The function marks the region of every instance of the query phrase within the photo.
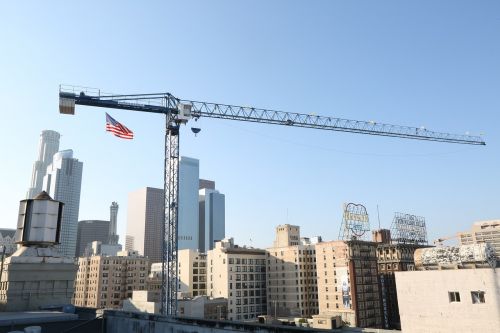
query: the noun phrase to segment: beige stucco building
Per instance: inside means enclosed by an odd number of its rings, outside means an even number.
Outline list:
[[[376,253],[377,242],[354,241],[336,241],[324,242],[316,244],[316,259],[319,311],[320,315],[340,315],[343,321],[349,326],[382,328],[382,317],[380,295],[377,273],[377,257]]]
[[[300,227],[294,225],[287,224],[283,225],[277,225],[275,233],[275,240],[272,247],[279,247],[295,245],[299,245],[300,241]]]
[[[266,250],[242,247],[235,245],[232,237],[215,243],[214,249],[207,252],[207,266],[208,270],[207,275],[208,279],[207,284],[207,295],[214,298],[218,298],[222,297],[228,300],[227,320],[254,320],[260,315],[267,313],[266,304]]]
[[[131,251],[120,251],[117,256],[101,256],[81,257],[78,261],[79,266],[75,283],[75,289],[73,299],[73,304],[77,306],[118,309],[122,307],[123,300],[132,297],[133,290],[146,290],[146,281],[149,269],[149,259],[142,257]]]
[[[206,284],[207,278],[207,272],[206,268],[207,264],[207,255],[191,249],[178,250],[178,274],[179,282],[178,291],[182,297],[193,297],[205,295],[207,294],[207,288]]]
[[[267,255],[267,309],[269,315],[280,317],[309,317],[318,314],[318,295],[315,244],[300,243],[300,227],[287,224],[276,226],[276,239],[274,243],[274,247],[266,249]]]
[[[491,268],[479,268],[477,269],[465,269],[431,270],[395,273],[399,307],[402,329],[403,333],[421,333],[425,332],[442,333],[469,332],[497,332],[500,327],[500,270]]]
[[[460,245],[465,245],[483,243],[489,243],[494,249],[496,253],[497,259],[497,266],[500,266],[500,220],[491,220],[487,221],[479,221],[474,223],[470,231],[457,233],[458,239]]]

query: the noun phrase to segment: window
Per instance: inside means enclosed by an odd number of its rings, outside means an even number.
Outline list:
[[[471,292],[472,302],[474,304],[485,303],[484,292],[485,291],[473,291]]]
[[[459,292],[448,292],[449,298],[449,302],[460,302],[460,296]]]

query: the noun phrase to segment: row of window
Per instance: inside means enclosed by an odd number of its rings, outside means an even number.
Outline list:
[[[483,291],[471,291],[471,296],[472,304],[476,304],[485,303],[485,292]],[[453,292],[448,292],[448,296],[449,300],[450,303],[455,302],[461,302],[460,293],[456,291],[451,291]]]
[[[266,287],[266,283],[265,281],[263,282],[247,282],[239,283],[241,282],[235,283],[236,290],[237,289],[251,289],[256,288],[265,289]],[[230,283],[229,286],[229,290],[233,289],[233,283]],[[211,288],[213,289],[213,284],[211,284]]]
[[[229,258],[228,261],[229,264],[233,264],[235,263],[238,265],[242,264],[243,265],[265,265],[265,259],[255,259]]]

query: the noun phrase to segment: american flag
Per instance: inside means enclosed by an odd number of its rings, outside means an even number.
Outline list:
[[[133,139],[133,132],[126,127],[125,126],[114,119],[107,113],[106,114],[106,131],[113,133],[116,136],[125,139]]]

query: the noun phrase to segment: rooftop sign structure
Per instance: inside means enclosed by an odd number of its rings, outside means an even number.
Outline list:
[[[341,227],[339,234],[339,239],[344,240],[359,240],[364,239],[366,232],[370,230],[369,217],[366,209],[364,205],[352,203],[344,203],[343,215],[343,219]]]
[[[428,244],[426,226],[424,217],[409,214],[401,213],[396,212],[391,226],[391,238],[393,243],[400,244],[409,244],[424,245]]]

